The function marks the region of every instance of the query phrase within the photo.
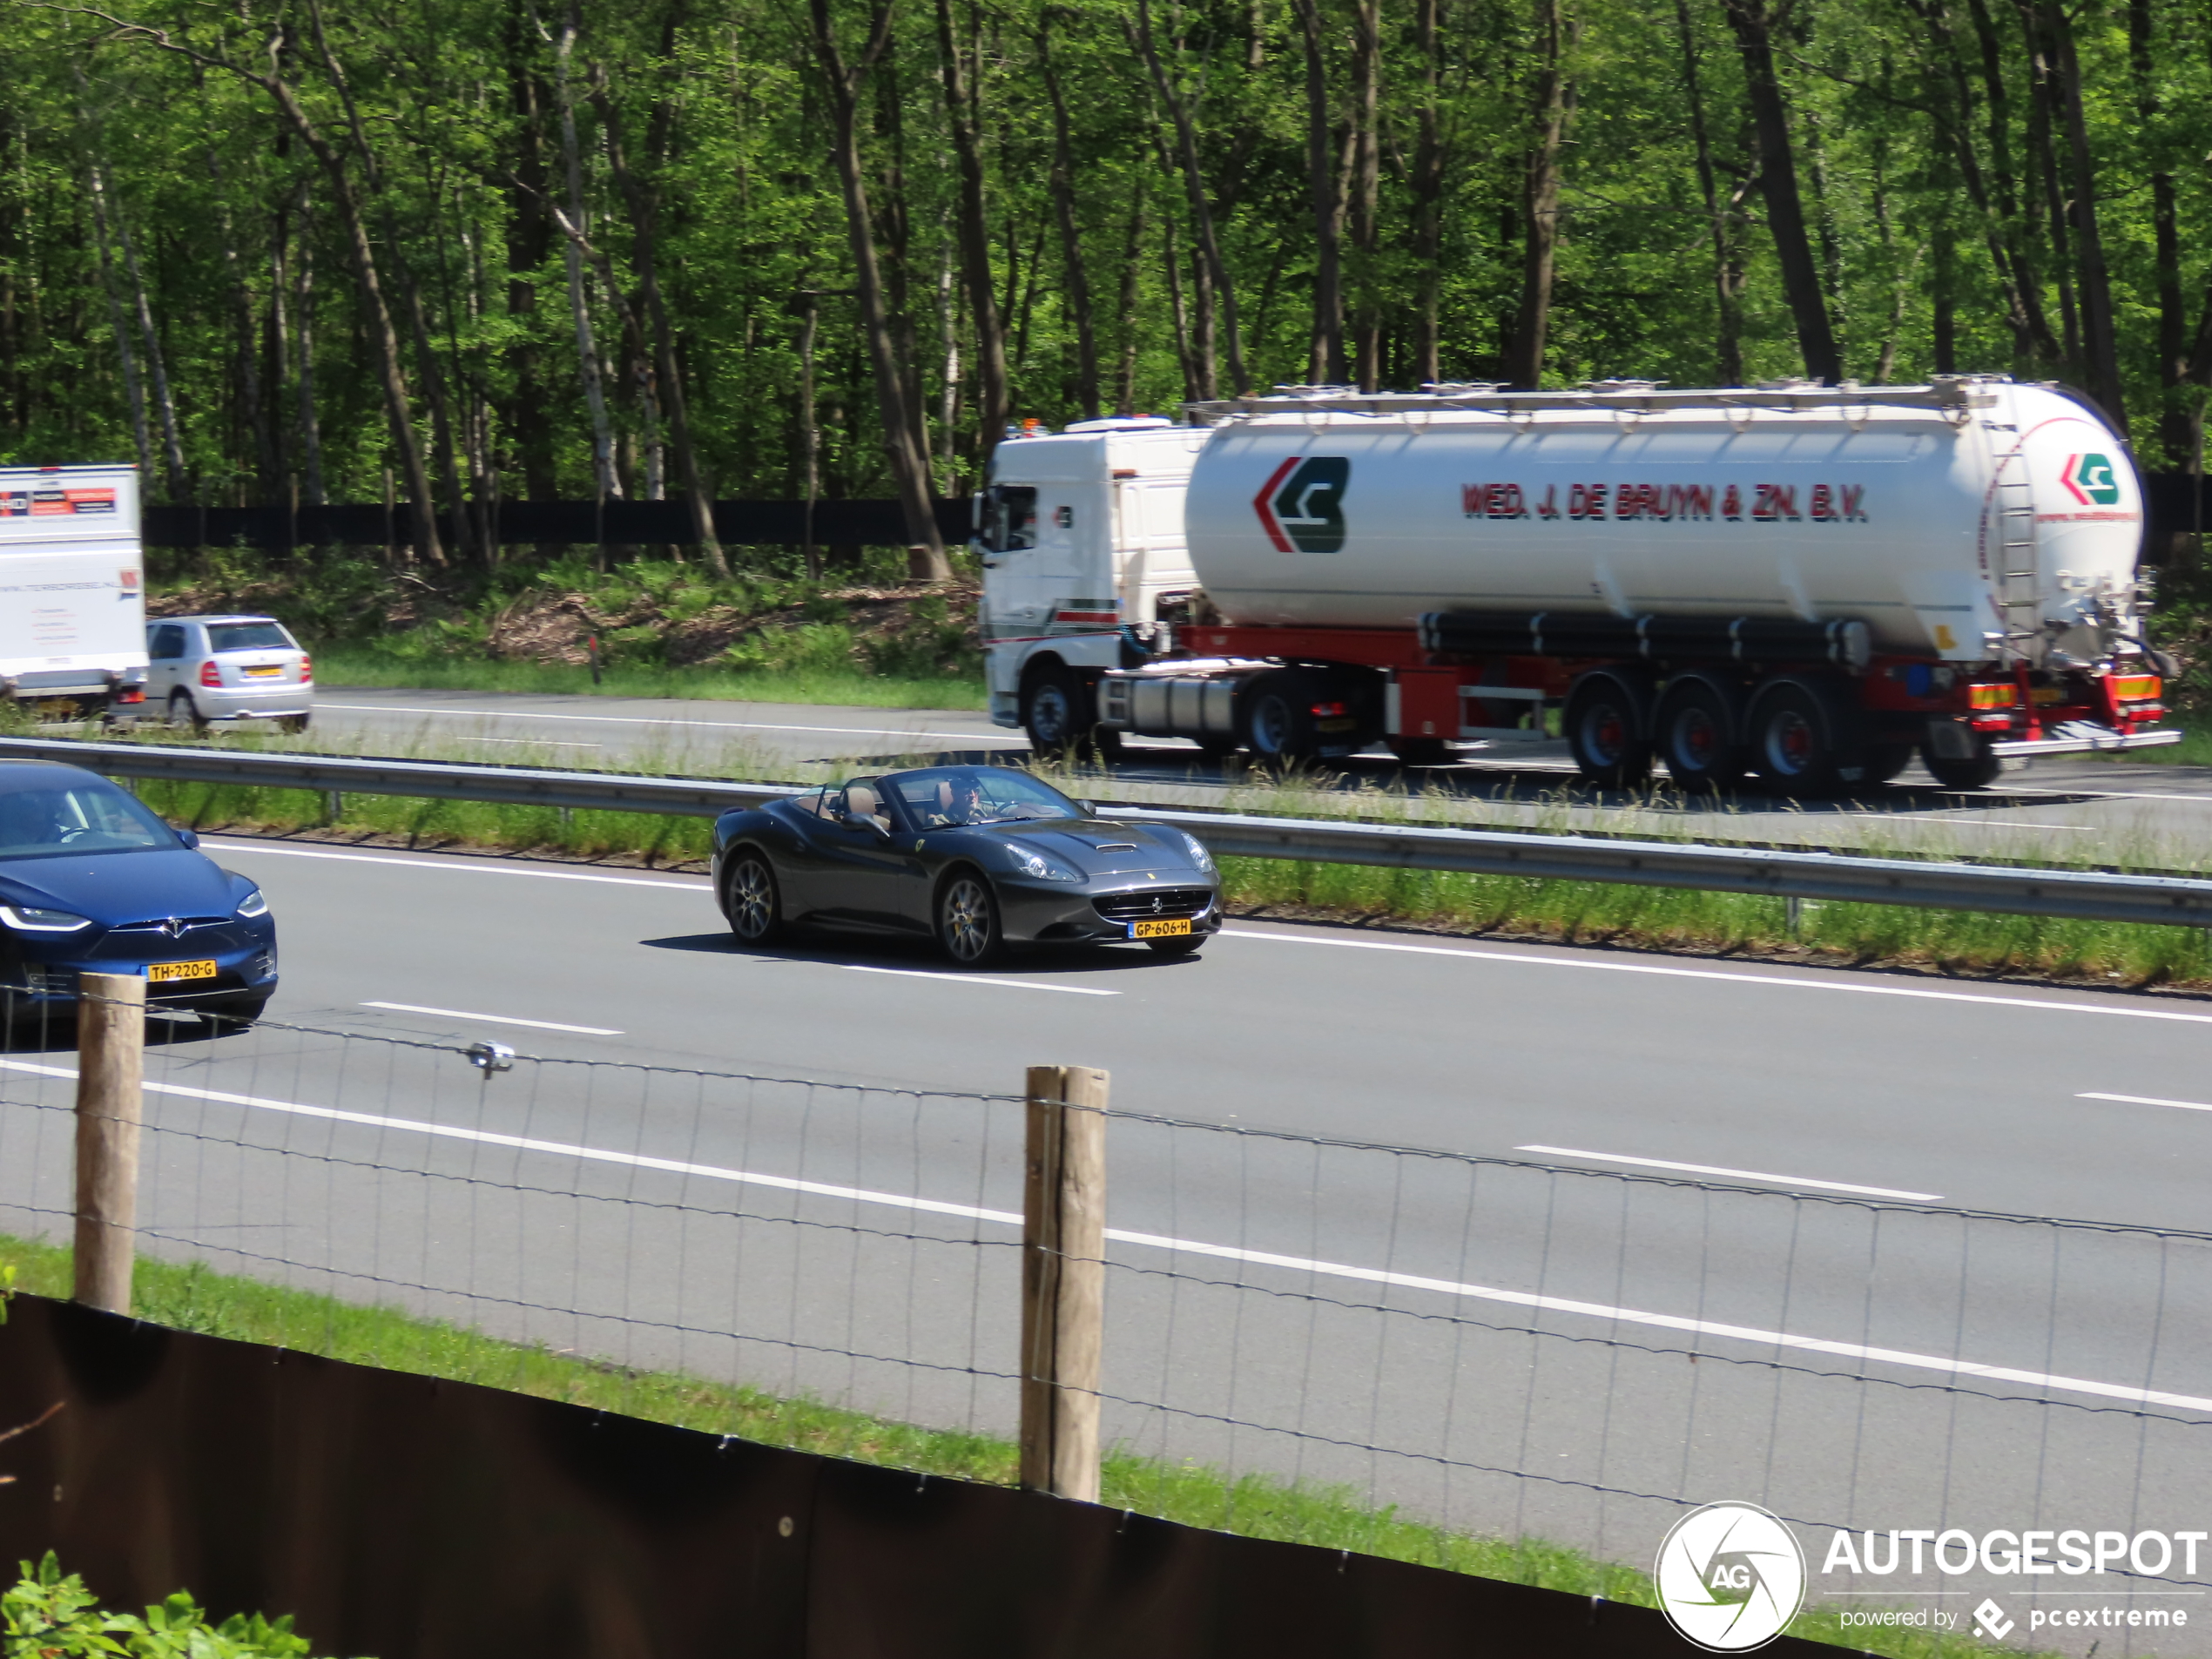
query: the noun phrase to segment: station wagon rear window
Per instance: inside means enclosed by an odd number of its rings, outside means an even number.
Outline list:
[[[296,644],[280,624],[273,622],[211,624],[207,628],[212,652],[217,654],[253,650],[297,650]]]

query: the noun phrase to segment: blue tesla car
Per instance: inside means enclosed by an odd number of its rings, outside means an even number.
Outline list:
[[[199,850],[193,832],[172,828],[123,789],[88,770],[46,760],[0,760],[0,1004],[12,1022],[73,1005],[80,972],[141,974],[146,977],[149,1005],[193,1010],[232,1023],[246,1024],[260,1015],[278,982],[275,927],[267,903],[253,881],[223,869]]]

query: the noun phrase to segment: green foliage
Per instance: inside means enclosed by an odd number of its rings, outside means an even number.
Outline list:
[[[0,1632],[5,1635],[4,1659],[94,1659],[98,1656],[127,1656],[129,1659],[306,1659],[313,1644],[293,1631],[290,1615],[271,1622],[262,1615],[234,1615],[212,1625],[187,1592],[180,1590],[146,1609],[144,1616],[102,1612],[78,1575],[62,1575],[55,1553],[49,1551],[39,1563],[21,1562],[21,1580],[0,1595]]]

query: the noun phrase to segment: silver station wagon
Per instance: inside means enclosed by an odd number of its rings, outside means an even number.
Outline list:
[[[267,717],[291,732],[307,729],[313,702],[312,664],[308,654],[280,623],[266,616],[226,615],[152,619],[147,625],[149,665],[145,714],[204,730],[212,722]]]

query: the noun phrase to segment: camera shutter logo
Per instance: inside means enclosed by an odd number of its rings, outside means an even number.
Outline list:
[[[1796,1615],[1804,1600],[1806,1570],[1803,1552],[1790,1528],[1771,1513],[1750,1503],[1726,1501],[1705,1505],[1681,1519],[1666,1535],[1658,1554],[1654,1577],[1662,1608],[1678,1633],[1696,1646],[1715,1653],[1744,1652],[1764,1646],[1778,1635]]]

